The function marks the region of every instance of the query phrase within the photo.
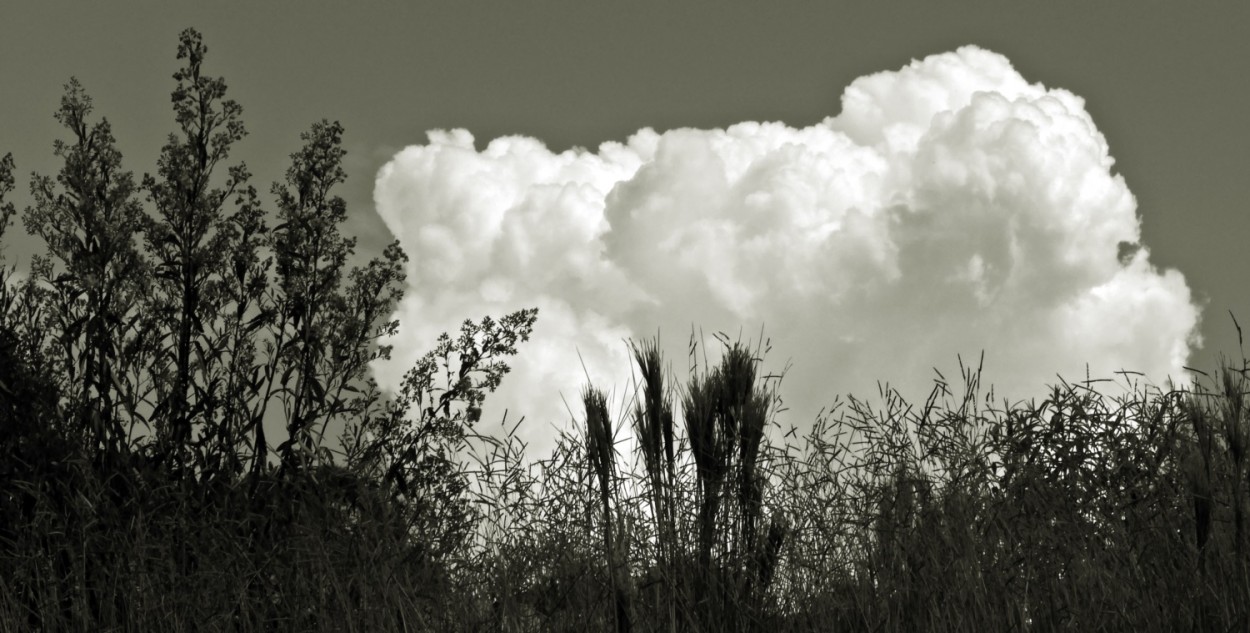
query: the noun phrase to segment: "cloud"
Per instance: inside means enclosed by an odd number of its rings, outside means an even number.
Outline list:
[[[410,255],[408,295],[396,314],[403,326],[392,362],[375,367],[380,384],[391,387],[440,334],[468,318],[538,305],[539,323],[485,414],[529,419],[521,434],[541,449],[570,418],[560,395],[578,412],[577,396],[586,377],[623,395],[631,369],[624,341],[660,333],[674,368],[684,377],[687,339],[693,327],[755,337],[762,323],[772,341],[769,368],[793,364],[781,391],[789,408],[784,422],[804,426],[838,394],[875,395],[877,381],[887,381],[915,399],[927,394],[936,366],[953,379],[957,353],[974,360],[985,349],[985,380],[1011,399],[1039,396],[1058,374],[1074,379],[1128,369],[1144,372],[1152,380],[1178,379],[1196,338],[1199,311],[1180,272],[1155,269],[1141,240],[1135,201],[1080,97],[1022,79],[1004,56],[971,46],[855,80],[842,95],[842,112],[808,128],[748,121],[723,129],[640,130],[623,142],[553,153],[538,140],[519,136],[496,138],[479,151],[467,130],[431,131],[427,143],[404,148],[377,174],[376,210]]]

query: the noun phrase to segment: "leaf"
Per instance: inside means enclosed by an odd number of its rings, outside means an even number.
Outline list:
[[[71,341],[75,340],[80,336],[82,329],[88,320],[88,316],[83,316],[78,318],[70,324],[64,329],[63,340]]]
[[[261,312],[247,322],[245,326],[245,332],[249,335],[251,334],[266,324],[273,313],[273,311],[268,309]]]
[[[308,384],[313,393],[315,399],[319,404],[325,405],[326,395],[324,388],[318,380],[314,377],[310,376],[308,379]]]
[[[290,379],[296,368],[295,364],[290,364],[283,373],[279,382],[280,384],[285,386],[289,384]]]
[[[264,381],[264,377],[259,366],[252,368],[250,379],[248,380],[249,388],[254,392],[258,392]]]

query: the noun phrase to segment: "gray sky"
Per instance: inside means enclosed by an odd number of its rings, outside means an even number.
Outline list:
[[[1209,370],[1215,352],[1238,353],[1228,309],[1250,326],[1250,294],[1244,285],[1250,266],[1250,176],[1250,127],[1244,120],[1250,89],[1250,4],[1098,0],[1094,2],[766,2],[533,2],[360,3],[294,2],[134,3],[9,2],[0,8],[0,153],[13,152],[21,175],[54,170],[50,143],[61,134],[52,118],[65,80],[76,75],[111,122],[133,172],[153,171],[156,152],[173,125],[169,101],[178,31],[190,25],[201,31],[209,48],[208,71],[225,77],[252,133],[234,155],[250,164],[262,190],[281,174],[302,130],[319,118],[340,119],[347,129],[349,182],[344,190],[361,250],[370,255],[392,238],[372,209],[375,172],[405,145],[424,142],[429,128],[467,128],[482,146],[497,135],[522,134],[542,139],[554,151],[624,140],[639,128],[721,128],[746,120],[780,121],[798,128],[838,113],[841,91],[858,76],[899,68],[913,60],[971,43],[1005,55],[1026,79],[1081,95],[1138,203],[1143,237],[1156,267],[1180,269],[1203,309],[1205,348],[1190,364]],[[13,244],[9,256],[29,253],[29,245]]]

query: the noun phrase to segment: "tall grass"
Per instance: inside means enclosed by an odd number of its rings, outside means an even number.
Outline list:
[[[781,433],[773,389],[761,378],[760,361],[742,345],[727,345],[719,366],[692,375],[681,390],[666,372],[655,341],[633,348],[640,379],[628,414],[636,452],[605,465],[613,431],[600,392],[590,390],[583,434],[564,434],[551,459],[529,468],[517,457],[479,487],[486,515],[510,517],[511,527],[484,533],[474,546],[514,572],[506,577],[479,566],[465,578],[482,593],[508,602],[507,618],[461,623],[513,630],[616,630],[688,631],[1244,630],[1247,625],[1246,478],[1246,369],[1226,366],[1209,385],[1169,391],[1134,386],[1125,394],[1104,398],[1096,381],[1056,385],[1045,400],[1007,406],[981,390],[979,367],[964,367],[960,386],[939,381],[924,404],[913,406],[885,387],[874,402],[853,398],[837,401],[807,433]],[[526,490],[524,503],[499,484]]]
[[[776,382],[764,374],[760,350],[726,342],[721,360],[677,383],[652,340],[634,347],[637,387],[616,418],[604,392],[588,386],[576,419],[551,454],[532,461],[516,437],[478,438],[476,458],[464,473],[469,537],[447,544],[415,536],[428,529],[367,474],[326,463],[295,476],[274,471],[218,487],[167,477],[139,458],[103,470],[51,431],[24,434],[23,445],[7,445],[0,568],[0,630],[239,630],[688,631],[1245,630],[1248,613],[1246,368],[1229,366],[1188,390],[1135,389],[1111,399],[1097,393],[1098,382],[1057,385],[1043,401],[1006,407],[981,391],[979,368],[965,367],[958,390],[941,381],[919,407],[883,387],[875,400],[837,399],[806,433],[780,427]],[[24,390],[22,402],[4,401],[31,414],[43,406],[37,382],[7,383]]]

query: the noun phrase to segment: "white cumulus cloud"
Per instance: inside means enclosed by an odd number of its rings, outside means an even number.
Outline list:
[[[541,308],[533,339],[523,345],[502,388],[488,403],[485,420],[528,418],[519,433],[540,451],[570,418],[561,395],[580,415],[578,395],[586,377],[623,395],[631,367],[624,339],[640,340],[660,332],[670,361],[684,378],[690,328],[756,337],[762,324],[772,341],[769,369],[793,363],[783,385],[788,423],[804,426],[838,394],[875,395],[877,381],[887,381],[914,399],[928,393],[935,366],[954,379],[957,353],[974,360],[985,349],[985,381],[1013,400],[1036,396],[1059,375],[1075,380],[1126,369],[1144,372],[1152,381],[1185,380],[1182,367],[1196,344],[1199,311],[1180,272],[1155,269],[1141,240],[1135,199],[1114,167],[1106,141],[1075,94],[1027,82],[1003,56],[971,46],[858,79],[844,90],[841,113],[807,128],[747,121],[724,129],[640,130],[624,141],[555,154],[533,137],[501,137],[477,151],[469,131],[430,131],[427,143],[404,148],[377,174],[376,209],[411,257],[407,295],[396,315],[402,325],[392,362],[375,367],[380,384],[391,387],[442,331],[456,330],[461,320],[533,306]]]

